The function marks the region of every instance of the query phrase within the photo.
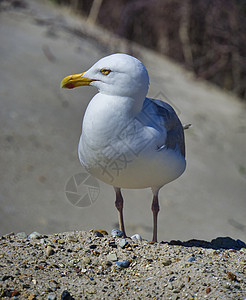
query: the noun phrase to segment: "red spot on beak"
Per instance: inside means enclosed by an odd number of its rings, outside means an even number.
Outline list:
[[[72,83],[67,83],[65,86],[66,88],[71,89],[75,87],[76,86]]]

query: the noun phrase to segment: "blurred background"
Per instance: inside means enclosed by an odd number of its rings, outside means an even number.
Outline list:
[[[156,51],[180,63],[188,69],[192,71],[196,76],[212,82],[226,90],[232,91],[244,100],[246,97],[245,91],[246,69],[245,59],[246,55],[246,4],[245,0],[230,0],[226,1],[220,0],[187,0],[183,1],[177,0],[118,0],[116,5],[114,0],[109,0],[105,1],[101,0],[53,0],[53,2],[69,6],[75,12],[86,18],[91,23],[97,23],[117,35]]]
[[[172,105],[184,124],[192,123],[192,128],[186,130],[187,170],[180,178],[164,187],[160,192],[159,240],[179,239],[184,240],[195,238],[209,240],[223,235],[246,240],[246,111],[245,107],[246,47],[246,1],[226,1],[128,0],[60,0],[54,1],[24,0],[0,1],[0,122],[1,126],[0,139],[0,234],[24,231],[28,234],[33,231],[48,233],[77,230],[104,229],[109,231],[117,226],[117,212],[114,206],[114,192],[112,188],[90,177],[80,165],[77,155],[77,148],[83,115],[90,99],[96,92],[93,88],[87,87],[67,91],[59,88],[61,79],[66,75],[84,71],[102,57],[115,52],[124,52],[137,57],[147,66],[150,78],[150,88],[148,96],[164,100]],[[140,233],[144,238],[150,239],[152,234],[151,190],[123,190],[125,201],[125,221],[128,234]]]

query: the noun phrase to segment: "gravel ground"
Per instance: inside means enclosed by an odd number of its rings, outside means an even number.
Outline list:
[[[210,242],[191,240],[186,242],[174,241],[151,244],[144,240],[143,241],[114,237],[101,230],[91,232],[79,231],[49,235],[41,235],[34,232],[28,236],[23,232],[15,234],[11,233],[0,238],[0,265],[1,269],[0,286],[0,299],[26,299],[114,299],[246,299],[246,245],[242,241],[229,238],[218,238]]]

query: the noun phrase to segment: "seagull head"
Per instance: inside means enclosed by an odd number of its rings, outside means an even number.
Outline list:
[[[136,58],[126,54],[118,53],[104,57],[94,64],[90,69],[85,72],[68,76],[63,79],[60,87],[69,89],[80,86],[95,86],[101,94],[112,95],[144,100],[148,91],[149,83],[149,78],[148,73],[144,65]]]

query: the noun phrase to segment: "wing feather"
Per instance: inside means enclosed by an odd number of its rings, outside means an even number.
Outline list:
[[[147,111],[151,114],[155,116],[152,117],[157,117],[157,116],[161,119],[161,123],[165,128],[167,132],[167,136],[165,144],[167,148],[175,149],[178,147],[182,155],[185,157],[185,147],[184,132],[183,127],[174,109],[167,103],[160,100],[146,98],[144,102],[143,109],[143,111]]]

